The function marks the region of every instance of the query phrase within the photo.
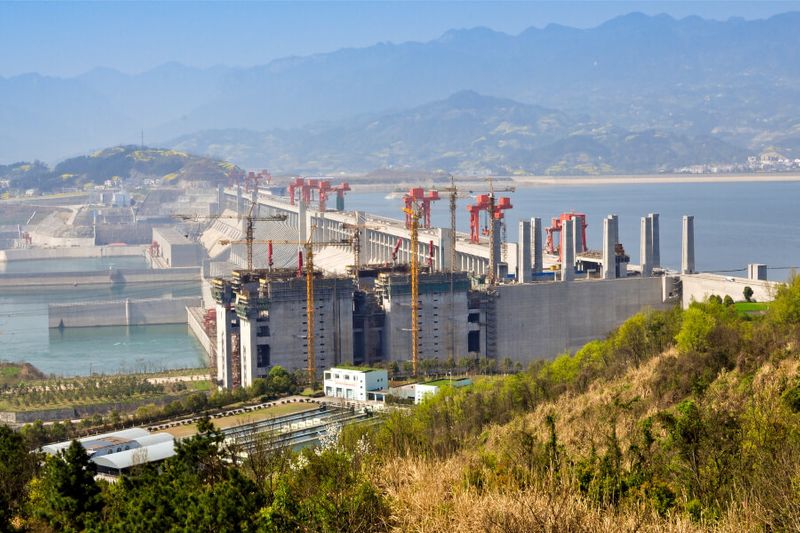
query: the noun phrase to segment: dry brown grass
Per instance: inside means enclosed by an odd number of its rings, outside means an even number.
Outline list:
[[[800,479],[800,464],[792,449],[775,458],[774,468],[766,468],[761,493],[740,496],[741,501],[732,502],[718,520],[708,523],[695,523],[677,507],[670,516],[662,517],[645,507],[602,507],[584,498],[574,482],[557,482],[532,475],[531,483],[522,489],[516,481],[494,477],[478,488],[467,480],[476,464],[480,464],[482,455],[508,450],[521,429],[531,432],[540,443],[546,442],[548,435],[545,419],[548,414],[555,413],[558,442],[572,459],[585,457],[593,445],[599,454],[607,447],[609,428],[615,428],[621,449],[626,449],[640,433],[640,420],[669,407],[651,391],[658,366],[663,359],[677,356],[672,352],[667,352],[613,380],[596,382],[584,394],[565,394],[555,401],[546,403],[507,424],[488,428],[481,449],[467,448],[447,459],[395,458],[375,469],[374,482],[385,490],[393,504],[395,531],[436,532],[486,531],[491,532],[635,532],[677,532],[713,531],[724,533],[762,531],[777,523],[777,530],[800,530],[800,505],[795,491],[788,484]],[[800,375],[800,360],[790,358],[773,364],[765,364],[750,381],[736,371],[722,372],[709,389],[706,397],[722,410],[735,406],[745,413],[745,429],[764,431],[779,410],[780,396],[786,383]],[[778,502],[770,510],[762,505],[763,501]],[[776,508],[781,509],[779,522],[774,521]]]
[[[385,465],[375,482],[381,482],[394,504],[395,531],[435,532],[449,533],[466,531],[509,532],[630,532],[639,531],[693,532],[704,530],[682,517],[663,519],[642,509],[631,509],[619,513],[592,506],[577,494],[574,488],[556,483],[546,483],[524,490],[511,492],[495,490],[479,491],[465,486],[464,473],[467,466],[466,453],[441,462],[408,459],[399,459]]]

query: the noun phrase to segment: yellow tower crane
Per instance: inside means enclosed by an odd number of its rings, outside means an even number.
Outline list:
[[[413,203],[411,208],[404,208],[404,212],[410,216],[411,222],[410,249],[411,291],[411,310],[412,358],[412,372],[415,377],[418,375],[419,361],[419,274],[418,241],[419,221],[421,214],[420,206],[415,203]]]
[[[311,236],[307,241],[273,240],[243,241],[219,240],[220,244],[240,244],[245,241],[254,244],[285,245],[298,245],[303,247],[305,255],[304,272],[306,283],[307,353],[307,370],[309,386],[313,387],[316,380],[315,323],[314,262],[314,246],[353,246],[352,238],[338,241],[314,241]],[[315,231],[312,226],[312,235]]]

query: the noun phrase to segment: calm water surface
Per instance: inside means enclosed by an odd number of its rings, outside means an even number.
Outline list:
[[[118,289],[104,288],[66,287],[43,291],[12,291],[4,289],[0,293],[0,359],[11,361],[28,361],[46,373],[68,376],[95,373],[135,372],[176,368],[196,367],[205,364],[202,348],[190,333],[187,325],[156,325],[152,326],[69,328],[62,331],[48,328],[47,303],[82,302],[135,298],[196,296],[200,294],[199,283],[179,283],[145,287],[133,286]],[[47,268],[58,261],[25,261],[33,268],[27,271],[53,271],[34,269]],[[86,267],[95,264],[94,270],[104,270],[108,264],[76,259]]]
[[[784,280],[790,271],[774,267],[800,267],[800,183],[671,183],[667,184],[639,184],[576,186],[547,186],[518,188],[515,193],[498,193],[511,196],[513,209],[506,213],[508,222],[507,235],[510,241],[516,240],[518,220],[538,215],[548,226],[550,218],[566,211],[585,212],[588,217],[588,236],[590,248],[599,250],[601,246],[602,218],[614,212],[620,216],[620,238],[633,263],[639,262],[640,218],[652,212],[660,213],[662,265],[676,269],[680,266],[680,245],[681,217],[686,214],[695,216],[696,265],[699,270],[710,271],[744,269],[748,263],[760,262],[768,265],[770,280]],[[401,199],[386,200],[386,193],[360,193],[348,195],[346,203],[347,209],[365,210],[401,219]],[[449,226],[448,200],[444,198],[433,206],[432,222],[436,225]],[[468,231],[467,199],[458,202],[457,221],[459,231]]]

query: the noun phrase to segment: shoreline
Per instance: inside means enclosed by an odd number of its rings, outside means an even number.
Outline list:
[[[651,175],[567,176],[494,176],[496,186],[501,188],[510,185],[520,188],[574,186],[640,185],[714,183],[767,183],[800,182],[800,173],[788,173],[784,174],[736,174],[714,175],[683,175],[677,174]],[[416,181],[410,180],[388,183],[377,182],[369,183],[351,183],[354,192],[388,192],[418,186],[423,186],[435,189],[449,186],[449,184],[436,184],[430,179],[421,179]],[[457,188],[469,189],[485,183],[485,180],[472,178],[467,180],[462,178],[455,181]]]

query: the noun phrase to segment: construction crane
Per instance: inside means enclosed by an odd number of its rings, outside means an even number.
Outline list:
[[[406,210],[412,210],[412,204],[416,204],[419,208],[421,221],[421,226],[426,229],[431,228],[431,203],[440,199],[439,195],[437,190],[431,190],[426,193],[422,187],[413,187],[403,197],[406,215],[405,223],[407,229],[410,229],[411,221],[411,217]]]
[[[245,239],[241,241],[236,241],[236,243],[243,243],[247,245],[247,271],[253,271],[253,245],[255,222],[272,221],[285,221],[288,215],[277,215],[260,217],[253,214],[257,202],[251,202],[250,208],[247,215],[244,217],[246,222],[245,229]],[[191,215],[175,215],[182,220],[189,220],[206,219],[210,220],[223,219],[236,219],[241,218],[237,215],[215,215],[211,216]]]
[[[419,221],[422,214],[422,208],[415,202],[411,202],[409,206],[404,208],[404,212],[410,222],[410,259],[411,281],[411,321],[412,347],[412,372],[414,377],[418,376],[419,358],[419,280],[418,240]]]
[[[305,241],[275,240],[266,240],[252,241],[253,244],[267,244],[270,250],[275,245],[296,245],[304,247],[305,257],[304,265],[298,261],[298,276],[304,274],[306,283],[307,345],[307,370],[309,385],[313,386],[316,380],[315,326],[314,328],[315,312],[314,271],[314,246],[353,246],[353,238],[336,241],[314,241],[313,236]],[[219,240],[220,244],[239,244],[245,241]],[[312,226],[312,236],[315,230]]]
[[[455,185],[454,176],[450,173],[450,186],[448,187],[437,189],[437,192],[443,192],[448,193],[450,218],[451,241],[449,273],[453,274],[456,270],[456,244],[457,240],[456,233],[456,204],[458,196],[458,189]]]
[[[470,241],[474,243],[480,243],[480,223],[479,216],[481,211],[486,211],[488,216],[488,231],[490,251],[489,256],[489,266],[487,274],[487,283],[493,286],[496,282],[497,266],[497,258],[495,252],[497,237],[494,230],[494,221],[504,219],[503,211],[513,207],[508,197],[496,198],[495,192],[515,192],[515,187],[508,187],[501,189],[494,189],[492,177],[487,177],[489,193],[477,195],[477,204],[467,206],[470,216]]]

